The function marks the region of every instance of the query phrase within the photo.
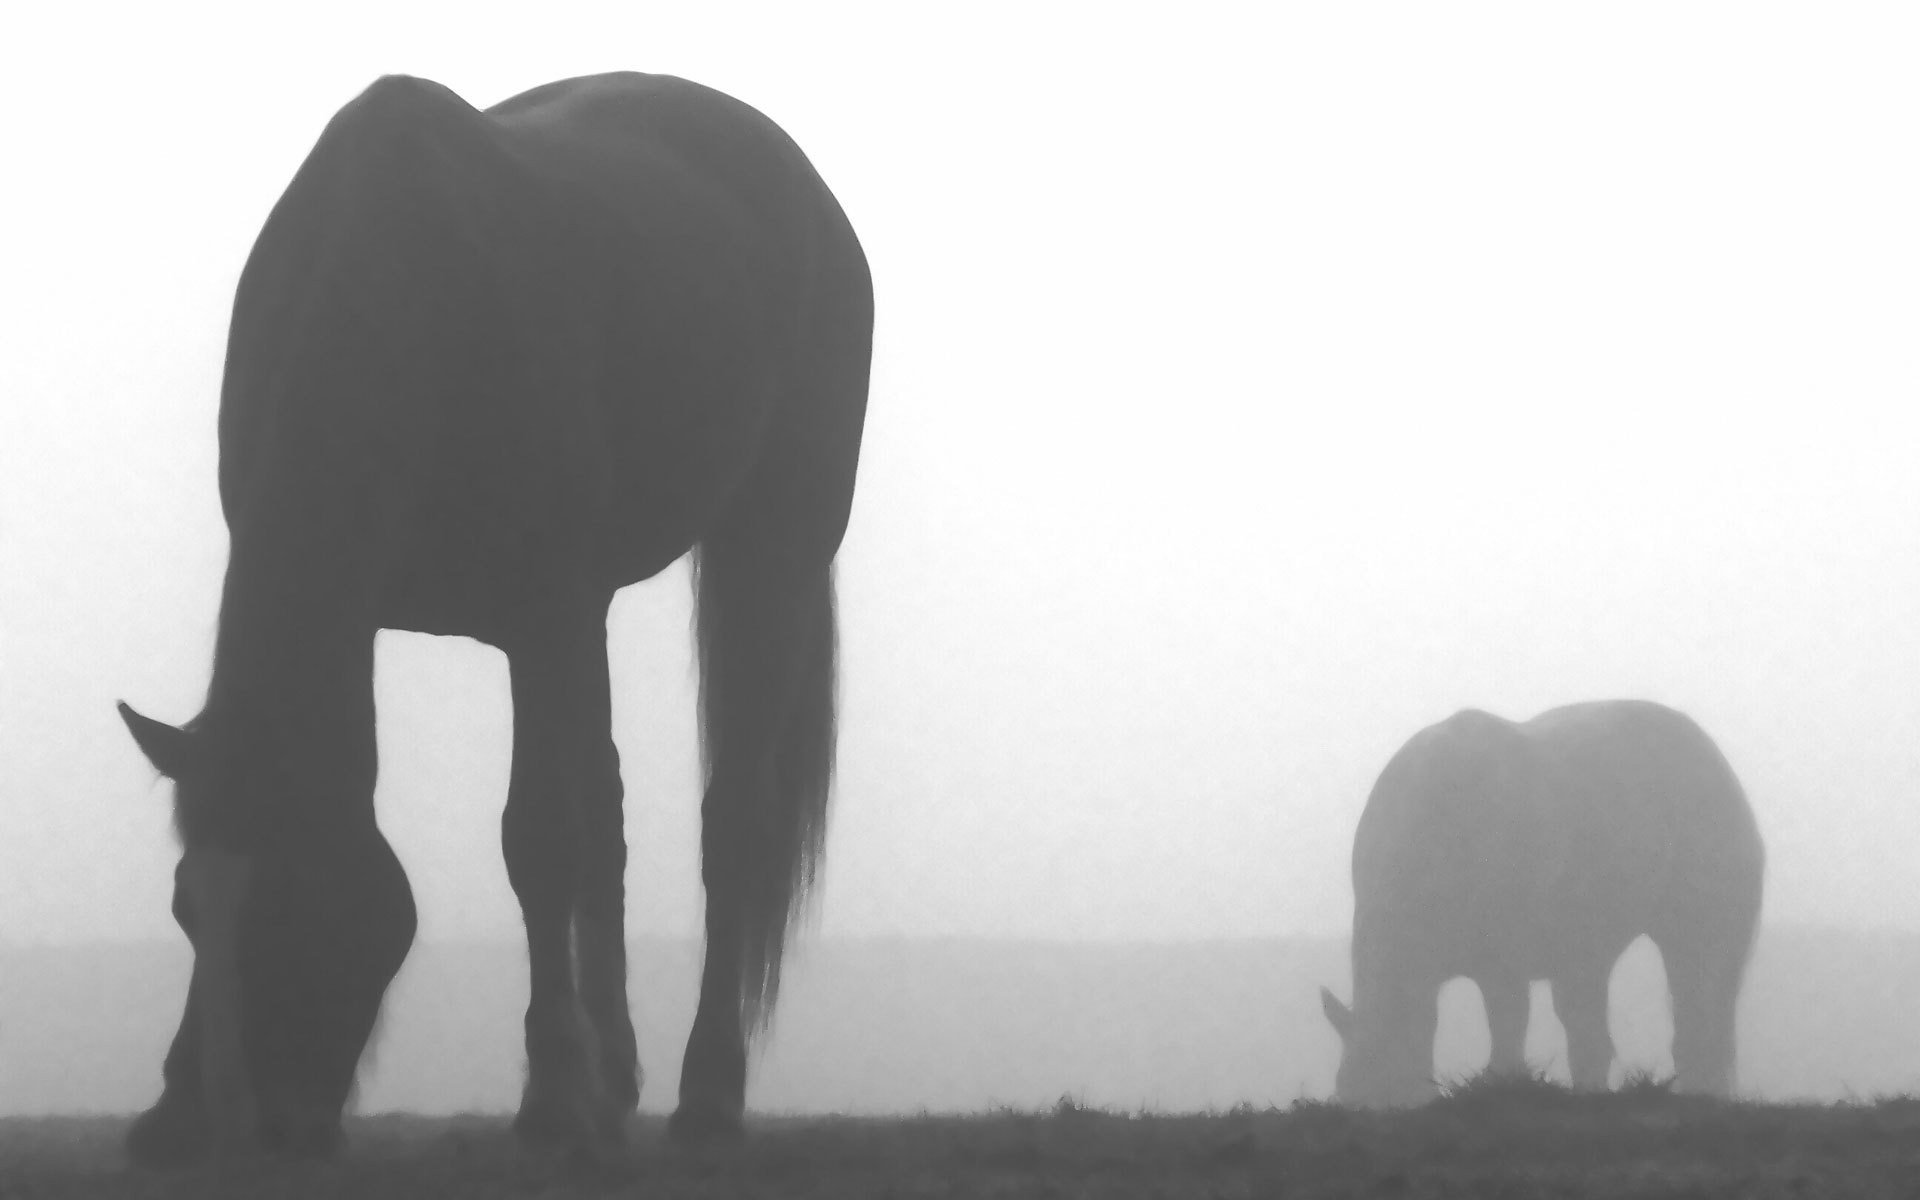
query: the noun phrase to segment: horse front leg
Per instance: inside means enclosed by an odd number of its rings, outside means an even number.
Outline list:
[[[1517,1077],[1526,1075],[1525,1041],[1530,1009],[1530,982],[1518,975],[1484,975],[1477,979],[1488,1021],[1490,1037],[1489,1073],[1501,1076]]]
[[[618,762],[610,744],[604,606],[597,613],[554,623],[509,650],[514,716],[513,764],[501,833],[509,878],[521,905],[528,943],[530,997],[525,1019],[527,1078],[514,1129],[524,1141],[584,1148],[619,1128],[615,1113],[631,1112],[638,1098],[631,1021],[626,1009],[623,904],[624,843],[620,835]]]
[[[126,1148],[130,1161],[140,1166],[177,1166],[201,1161],[211,1149],[211,1133],[201,1082],[200,1017],[190,976],[182,1020],[162,1065],[162,1095],[133,1121],[126,1136]],[[172,914],[193,949],[197,922],[184,886],[184,863],[176,868]]]
[[[1608,1018],[1610,959],[1599,959],[1555,977],[1551,983],[1554,1006],[1565,1031],[1568,1051],[1568,1062],[1572,1085],[1576,1090],[1603,1091],[1608,1088],[1611,1064],[1615,1054]]]
[[[189,995],[182,1021],[163,1063],[163,1088],[159,1099],[132,1122],[125,1139],[128,1158],[138,1166],[165,1167],[186,1165],[205,1159],[211,1150],[211,1134],[200,1082],[199,1017],[189,984]]]
[[[597,1044],[600,1081],[599,1134],[616,1141],[623,1137],[627,1118],[637,1110],[641,1076],[628,996],[624,880],[627,857],[618,754],[610,736],[604,733],[581,760],[585,773],[581,810],[580,881],[574,915],[574,943],[577,982],[583,1008]],[[608,706],[607,674],[603,655],[591,698],[594,708],[604,712]],[[588,716],[583,735],[605,728],[608,717]]]

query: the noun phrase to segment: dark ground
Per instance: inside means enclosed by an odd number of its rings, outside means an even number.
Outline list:
[[[1551,1084],[1474,1083],[1425,1109],[1389,1114],[1354,1113],[1321,1103],[1203,1115],[1132,1114],[1086,1109],[1066,1100],[1051,1111],[902,1118],[758,1118],[743,1145],[692,1152],[667,1146],[659,1119],[640,1120],[625,1152],[594,1166],[521,1153],[501,1117],[427,1118],[375,1115],[349,1123],[350,1147],[338,1161],[315,1165],[250,1164],[174,1173],[131,1171],[118,1160],[125,1118],[41,1118],[0,1120],[0,1197],[575,1197],[1392,1197],[1920,1197],[1920,1098],[1832,1106],[1733,1104],[1675,1096],[1645,1083],[1607,1096],[1574,1096]]]

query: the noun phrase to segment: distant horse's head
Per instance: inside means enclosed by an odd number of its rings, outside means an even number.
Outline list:
[[[1342,1054],[1335,1081],[1335,1101],[1351,1106],[1374,1108],[1403,1107],[1425,1103],[1437,1094],[1432,1075],[1432,1023],[1419,1020],[1417,1011],[1396,1012],[1387,1004],[1356,1005],[1351,1010],[1324,987],[1321,992],[1323,1011],[1342,1040]]]
[[[257,1146],[295,1154],[326,1153],[339,1140],[339,1121],[386,988],[410,947],[415,919],[412,897],[399,863],[367,817],[348,817],[355,806],[300,800],[315,782],[290,778],[273,746],[229,737],[205,715],[181,729],[151,720],[122,704],[119,711],[143,752],[176,785],[175,822],[183,846],[171,910],[195,949],[187,1010],[165,1067],[165,1092],[129,1135],[130,1154],[140,1162],[175,1162]]]

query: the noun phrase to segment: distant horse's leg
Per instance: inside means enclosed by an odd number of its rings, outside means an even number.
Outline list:
[[[523,1139],[587,1145],[631,1089],[601,1078],[602,1059],[620,1062],[628,1047],[599,1047],[595,1025],[632,1037],[624,1012],[614,1012],[608,900],[613,891],[605,875],[617,856],[609,849],[586,853],[590,839],[608,835],[608,807],[617,813],[618,791],[607,780],[615,761],[609,743],[604,607],[588,606],[530,630],[508,647],[514,714],[514,745],[508,800],[501,829],[509,877],[522,908],[528,941],[530,997],[525,1019],[527,1079],[514,1129]],[[590,967],[577,976],[574,939],[576,910],[582,914]],[[624,992],[624,962],[617,981]]]
[[[668,1129],[681,1142],[739,1135],[744,1107],[747,1036],[764,1018],[775,994],[784,936],[819,849],[833,740],[834,618],[830,568],[782,561],[781,554],[721,541],[702,545],[698,571],[708,785],[702,808],[702,876],[706,892],[706,946],[700,998],[683,1065],[678,1106]]]
[[[1608,1018],[1608,991],[1611,962],[1606,960],[1595,967],[1563,973],[1551,981],[1553,1003],[1566,1035],[1569,1071],[1574,1088],[1581,1090],[1607,1090],[1614,1052]]]
[[[1737,1033],[1737,1001],[1742,982],[1750,934],[1745,931],[1710,937],[1684,937],[1669,933],[1666,941],[1657,940],[1666,970],[1672,1000],[1675,1088],[1680,1091],[1729,1096],[1735,1085]]]
[[[1687,886],[1679,890],[1656,916],[1650,935],[1662,954],[1672,999],[1675,1087],[1680,1091],[1730,1096],[1737,1082],[1737,1004],[1761,911],[1764,858],[1752,829],[1735,829],[1724,838],[1697,849]]]
[[[1488,1070],[1497,1075],[1520,1075],[1526,1073],[1525,1038],[1529,1015],[1529,982],[1524,978],[1505,975],[1488,975],[1475,979],[1481,992],[1488,1019],[1491,1049]]]

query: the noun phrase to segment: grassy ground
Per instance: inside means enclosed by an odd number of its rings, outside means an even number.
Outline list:
[[[1575,1096],[1549,1084],[1474,1083],[1419,1111],[1373,1115],[1305,1101],[1288,1109],[1185,1116],[1103,1112],[1064,1101],[1050,1112],[880,1119],[758,1118],[744,1145],[694,1153],[665,1145],[661,1121],[642,1120],[624,1154],[591,1167],[527,1155],[515,1147],[504,1118],[369,1117],[350,1123],[351,1148],[335,1163],[297,1166],[258,1164],[175,1173],[129,1171],[118,1160],[125,1119],[61,1118],[0,1121],[0,1197],[17,1197],[535,1197],[1168,1197],[1679,1197],[1920,1197],[1920,1098],[1836,1106],[1739,1105],[1679,1097],[1645,1084],[1608,1095]]]

